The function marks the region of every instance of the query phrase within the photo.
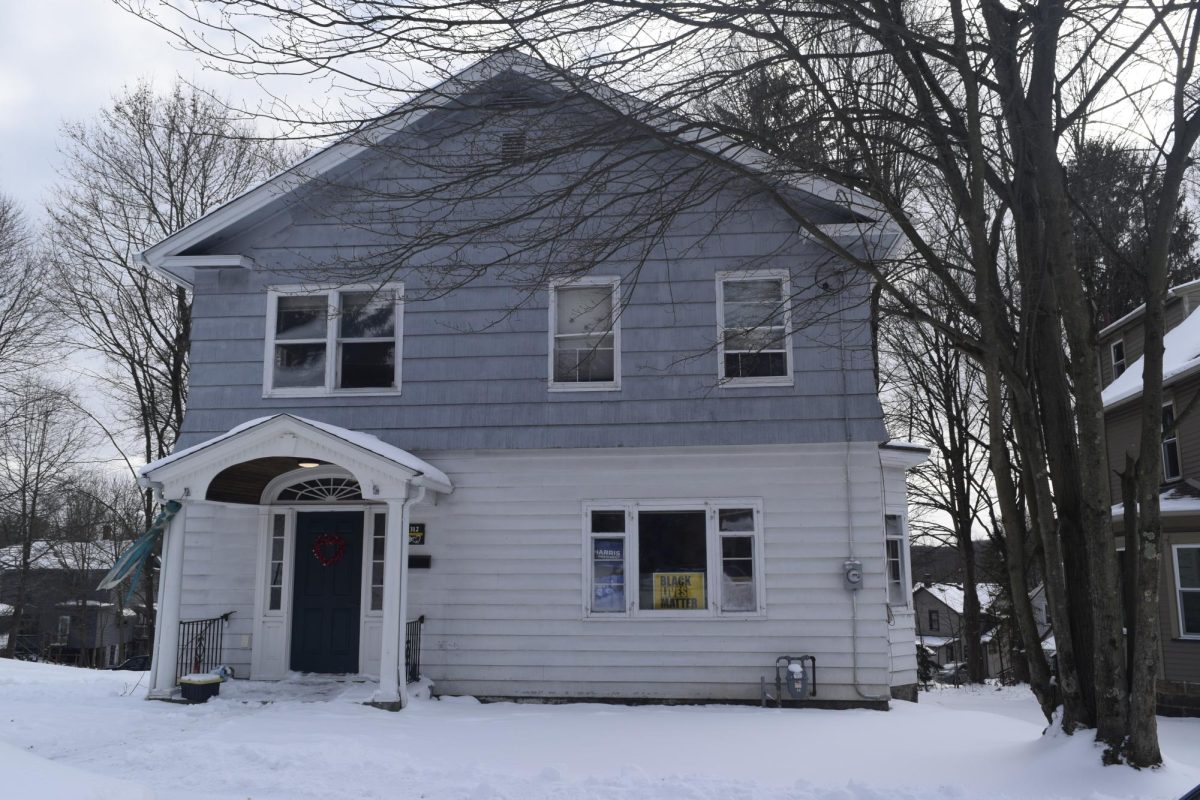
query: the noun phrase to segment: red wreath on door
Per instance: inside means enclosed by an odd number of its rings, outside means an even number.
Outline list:
[[[312,549],[313,556],[325,567],[334,566],[342,560],[346,552],[347,544],[345,537],[335,534],[322,534],[315,539]]]

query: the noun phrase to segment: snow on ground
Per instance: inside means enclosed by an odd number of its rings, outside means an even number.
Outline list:
[[[744,707],[481,704],[468,698],[418,699],[404,712],[388,713],[360,705],[375,686],[296,679],[276,684],[230,682],[207,705],[187,706],[145,701],[142,673],[108,672],[0,660],[0,797],[48,800],[98,797],[207,799],[414,798],[466,800],[633,799],[644,800],[865,800],[1065,798],[1175,798],[1200,780],[1200,720],[1160,719],[1167,767],[1145,772],[1099,765],[1099,752],[1088,736],[1046,736],[1033,697],[1025,689],[943,689],[922,695],[920,704],[895,703],[892,712],[759,709]]]

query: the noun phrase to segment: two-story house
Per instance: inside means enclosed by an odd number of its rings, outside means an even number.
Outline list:
[[[1167,334],[1164,338],[1162,475],[1163,491],[1160,502],[1163,532],[1161,581],[1159,711],[1166,714],[1200,715],[1200,415],[1193,409],[1200,393],[1200,314],[1193,313],[1200,304],[1200,280],[1171,288],[1165,305]],[[1100,331],[1104,387],[1103,394],[1112,496],[1117,501],[1122,497],[1119,475],[1125,468],[1127,454],[1136,458],[1140,440],[1140,417],[1142,410],[1142,306]],[[1123,554],[1122,520],[1123,506],[1118,502],[1113,508],[1117,545]]]
[[[645,115],[602,155],[562,151],[575,167],[618,155],[626,176],[588,190],[609,193],[580,228],[631,200],[644,204],[667,168],[698,176],[715,165],[728,179],[723,186],[694,185],[687,213],[670,217],[653,247],[612,250],[587,271],[529,289],[511,280],[529,261],[573,258],[569,233],[535,243],[545,214],[563,214],[562,205],[540,208],[541,193],[562,190],[562,173],[517,175],[489,200],[488,215],[517,221],[492,247],[449,241],[420,264],[353,286],[313,267],[331,256],[366,259],[409,231],[453,225],[480,207],[399,200],[437,159],[514,154],[569,131],[613,124],[631,99],[519,55],[486,59],[365,129],[202,218],[145,252],[145,261],[193,292],[192,386],[179,452],[142,469],[144,483],[181,505],[165,536],[151,697],[170,696],[177,680],[178,622],[235,611],[225,631],[224,657],[240,677],[272,681],[293,672],[360,673],[379,681],[378,703],[401,706],[405,621],[424,616],[421,668],[440,694],[512,698],[755,700],[780,655],[813,656],[812,703],[886,707],[890,697],[914,695],[916,676],[907,538],[905,471],[927,455],[921,447],[888,442],[874,380],[867,280],[807,234],[798,212],[860,258],[885,255],[895,236],[880,210],[848,190],[810,179],[750,190],[763,157],[713,135],[681,134]],[[801,300],[816,292],[835,300],[811,318]],[[444,292],[441,280],[455,271],[472,276]]]

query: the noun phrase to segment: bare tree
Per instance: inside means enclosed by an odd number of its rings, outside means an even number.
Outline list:
[[[48,208],[52,263],[61,292],[55,299],[56,307],[74,327],[74,345],[103,356],[107,369],[100,376],[124,423],[136,436],[141,457],[148,461],[170,453],[182,422],[187,393],[187,356],[190,340],[190,300],[184,289],[147,270],[136,258],[142,250],[245,190],[279,167],[285,151],[273,142],[258,139],[250,127],[231,118],[220,103],[178,82],[161,96],[144,83],[120,95],[91,122],[67,123],[63,128],[65,165],[53,201]]]
[[[891,430],[908,439],[926,444],[932,449],[929,461],[909,473],[909,499],[913,509],[911,528],[916,535],[955,547],[962,565],[964,594],[961,639],[970,683],[982,683],[988,674],[982,642],[983,618],[977,590],[979,579],[975,542],[989,533],[992,504],[988,458],[987,407],[982,378],[978,366],[935,328],[900,317],[887,317],[880,327],[881,390]]]
[[[0,194],[0,388],[14,380],[38,362],[38,352],[49,336],[45,326],[50,322],[42,289],[45,284],[37,270],[38,263],[32,242],[33,234],[14,201]]]
[[[0,430],[0,500],[14,529],[17,557],[10,566],[17,572],[9,641],[3,655],[13,657],[26,604],[26,594],[31,571],[41,555],[39,542],[48,534],[47,510],[68,483],[73,472],[84,458],[91,438],[90,433],[63,399],[63,390],[30,380],[18,384],[0,400],[0,416],[8,422]]]

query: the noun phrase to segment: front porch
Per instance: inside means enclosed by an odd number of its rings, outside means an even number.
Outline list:
[[[296,672],[377,681],[365,702],[393,710],[406,706],[406,685],[419,671],[419,620],[407,620],[410,508],[453,489],[443,472],[407,452],[364,434],[288,415],[278,415],[251,422],[143,468],[142,483],[155,489],[162,501],[176,500],[182,507],[165,530],[159,590],[159,635],[156,639],[148,698],[173,699],[180,675],[235,663],[238,676],[257,681],[292,681]],[[213,633],[232,617],[229,630]],[[196,611],[217,615],[198,620]],[[231,653],[218,652],[227,642]]]

